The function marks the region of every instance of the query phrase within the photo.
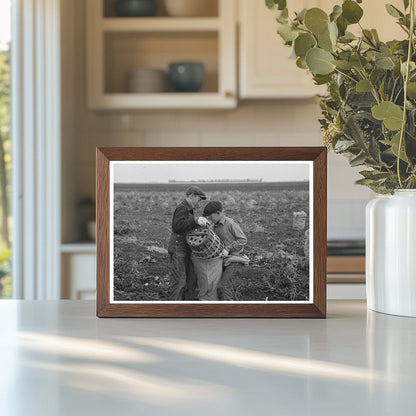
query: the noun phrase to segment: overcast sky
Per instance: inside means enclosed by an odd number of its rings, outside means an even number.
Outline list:
[[[111,162],[113,169],[113,177],[115,183],[136,183],[159,182],[168,182],[168,180],[185,181],[190,181],[224,179],[232,180],[251,179],[260,179],[267,182],[296,181],[300,181],[309,180],[309,168],[312,162],[225,162],[169,162],[165,161],[161,162],[138,162]]]

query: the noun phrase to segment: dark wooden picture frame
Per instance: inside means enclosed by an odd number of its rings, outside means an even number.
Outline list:
[[[262,147],[216,148],[161,148],[138,147],[134,148],[97,148],[96,155],[97,247],[97,317],[162,317],[259,318],[326,318],[326,252],[327,172],[326,168],[327,150],[323,147]],[[312,172],[313,194],[309,196],[313,208],[312,261],[313,288],[311,288],[312,298],[309,303],[241,302],[224,303],[218,302],[147,302],[117,303],[111,302],[110,291],[110,198],[111,192],[110,163],[116,161],[185,161],[208,162],[215,161],[224,162],[243,161],[252,162],[275,161],[312,162]]]

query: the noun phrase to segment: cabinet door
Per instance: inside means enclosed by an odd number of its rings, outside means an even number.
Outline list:
[[[277,24],[275,18],[278,12],[268,10],[264,1],[239,0],[240,25],[239,72],[240,77],[239,86],[241,98],[302,98],[314,96],[323,90],[314,85],[310,74],[296,66],[295,60],[289,58],[292,50],[284,44],[277,32]],[[320,7],[326,10],[332,9],[324,6],[329,0],[322,1],[316,0],[300,0],[296,2],[296,10],[313,7]]]
[[[90,300],[95,299],[96,285],[96,255],[91,253],[66,253],[62,255],[62,299],[83,300]]]
[[[268,10],[264,1],[239,0],[240,36],[239,61],[239,86],[241,98],[303,98],[325,93],[325,88],[314,85],[310,74],[296,66],[295,61],[289,58],[292,50],[283,44],[282,39],[277,34],[276,11]],[[368,28],[376,28],[382,41],[386,41],[395,38],[403,38],[403,33],[395,21],[386,11],[384,3],[379,0],[366,0],[360,5],[364,10],[364,15],[361,22],[362,26]],[[299,0],[289,4],[289,12],[299,11],[304,8],[319,7],[329,13],[335,4],[342,4],[342,0]],[[404,8],[402,0],[392,0],[388,2],[395,5],[400,9]],[[352,25],[347,29],[357,34],[361,31],[359,25]]]

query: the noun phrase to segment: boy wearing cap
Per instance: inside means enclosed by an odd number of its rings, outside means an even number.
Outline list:
[[[204,217],[194,217],[194,210],[200,206],[200,202],[206,199],[206,196],[202,189],[196,186],[191,186],[186,191],[186,197],[175,209],[172,220],[172,233],[168,250],[171,255],[171,270],[173,279],[171,290],[169,297],[170,300],[190,300],[195,298],[194,293],[196,285],[196,278],[193,272],[190,259],[191,251],[186,241],[186,234],[192,230],[199,226],[207,226],[208,220]]]
[[[247,239],[239,224],[225,215],[221,202],[217,201],[211,201],[204,207],[203,215],[209,219],[214,225],[213,231],[221,238],[225,248],[222,253],[224,260],[224,270],[218,285],[217,292],[219,300],[235,300],[234,276],[239,267],[249,262],[248,257],[242,254],[243,249],[247,242]]]

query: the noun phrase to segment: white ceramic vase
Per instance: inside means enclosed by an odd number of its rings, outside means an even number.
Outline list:
[[[391,196],[380,196],[367,204],[366,211],[366,277],[367,305],[369,309],[379,312],[396,315],[416,317],[416,190],[398,190]]]

